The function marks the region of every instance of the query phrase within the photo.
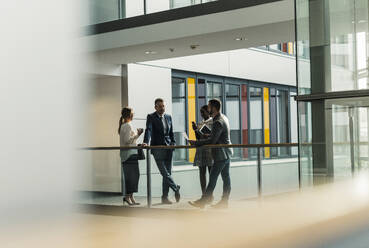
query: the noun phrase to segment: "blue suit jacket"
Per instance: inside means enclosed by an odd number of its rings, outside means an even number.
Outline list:
[[[154,113],[148,115],[147,117],[146,124],[146,128],[144,138],[144,143],[149,144],[153,146],[158,145],[175,145],[175,142],[173,130],[172,118],[170,115],[164,114],[164,117],[167,122],[168,127],[166,132],[164,134],[164,128],[163,124],[158,115],[155,111]]]

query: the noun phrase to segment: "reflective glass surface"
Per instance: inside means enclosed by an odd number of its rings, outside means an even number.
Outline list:
[[[80,165],[79,170],[80,174],[84,180],[80,180],[76,188],[78,195],[76,201],[80,204],[106,205],[123,206],[123,196],[127,189],[128,180],[132,180],[131,175],[127,174],[127,165],[120,160],[120,150],[82,150],[81,153],[84,163]],[[171,176],[176,184],[180,184],[181,201],[178,205],[166,206],[161,205],[162,187],[162,177],[158,169],[155,158],[149,150],[149,154],[144,149],[145,157],[150,156],[150,161],[149,165],[151,182],[150,186],[152,199],[152,207],[157,208],[175,208],[182,207],[189,208],[187,201],[199,199],[202,194],[200,182],[200,178],[199,167],[188,161],[177,163],[171,167]],[[297,158],[276,159],[260,160],[260,189],[261,195],[273,195],[293,191],[297,191],[299,187],[298,168],[298,163]],[[259,192],[258,173],[258,161],[250,159],[240,159],[232,160],[230,164],[229,171],[231,182],[231,187],[230,200],[235,201],[258,197]],[[138,179],[138,186],[137,190],[134,194],[136,201],[142,204],[134,207],[147,207],[147,185],[148,181],[147,167],[148,163],[146,159],[138,161],[138,172],[140,175]],[[221,200],[223,192],[223,179],[219,176],[214,192],[215,201]],[[169,199],[174,202],[174,192],[170,190],[169,195]],[[174,153],[183,153],[177,150],[184,150],[184,153],[188,153],[187,149],[175,149]],[[233,148],[235,153],[239,153],[244,148]],[[257,153],[256,148],[247,148],[253,153]],[[209,177],[209,173],[207,170],[206,174],[208,183]]]
[[[178,8],[210,2],[217,0],[82,0],[83,5],[87,10],[87,15],[83,24],[86,25],[90,25],[132,17]]]

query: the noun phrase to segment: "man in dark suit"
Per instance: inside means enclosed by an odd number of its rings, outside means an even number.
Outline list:
[[[150,144],[152,146],[168,146],[175,145],[175,142],[173,130],[172,120],[171,116],[165,113],[165,104],[163,99],[159,98],[155,100],[155,112],[147,116],[146,127],[144,138],[144,145]],[[163,178],[162,189],[163,190],[162,197],[162,204],[173,204],[168,198],[169,188],[171,188],[175,193],[175,198],[178,203],[180,199],[180,186],[175,183],[171,175],[173,150],[171,149],[152,149],[151,153],[152,153],[155,159],[158,168]]]
[[[228,208],[228,201],[231,189],[231,183],[229,171],[230,169],[230,159],[233,153],[232,148],[212,148],[212,155],[214,163],[209,176],[209,181],[204,194],[199,200],[193,202],[189,202],[192,206],[204,208],[206,204],[210,204],[219,174],[221,174],[223,182],[223,196],[219,203],[213,206],[216,208]],[[221,102],[216,99],[211,99],[208,104],[208,108],[210,113],[213,118],[213,125],[211,133],[209,137],[205,139],[201,139],[196,141],[190,140],[189,143],[196,146],[222,144],[231,144],[230,137],[230,128],[228,118],[221,113]]]

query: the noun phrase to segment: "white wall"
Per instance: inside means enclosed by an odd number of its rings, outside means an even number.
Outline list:
[[[296,66],[294,57],[282,55],[254,49],[241,49],[237,50],[190,56],[168,59],[139,63],[141,64],[152,65],[175,69],[198,72],[223,76],[233,77],[288,85],[296,86]]]
[[[121,77],[106,76],[102,76],[97,78],[90,78],[88,86],[87,123],[86,128],[88,134],[85,146],[119,146],[119,136],[117,131],[121,108]],[[119,192],[121,188],[120,183],[120,158],[119,151],[82,151],[85,162],[78,167],[82,176],[77,185],[77,190]]]
[[[151,13],[168,10],[170,7],[170,0],[146,0],[147,8],[147,13]]]
[[[119,145],[119,137],[117,131],[121,108],[121,77],[108,77],[106,76],[93,79],[89,82],[88,125],[87,127],[89,131],[87,146],[112,146]]]
[[[144,128],[145,126],[147,114],[154,112],[154,102],[156,98],[163,98],[166,102],[166,112],[170,114],[172,113],[172,107],[171,103],[172,99],[171,84],[171,69],[134,64],[127,64],[128,92],[123,92],[123,98],[128,98],[128,105],[134,109],[135,115],[133,123],[134,127],[140,127]]]

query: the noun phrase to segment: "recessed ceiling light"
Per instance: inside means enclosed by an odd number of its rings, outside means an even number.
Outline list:
[[[366,23],[368,21],[364,20],[361,20],[357,23]]]
[[[149,55],[152,54],[156,54],[158,52],[154,51],[145,51],[145,54]]]
[[[242,41],[247,40],[247,38],[241,37],[236,37],[235,40],[238,41]]]

